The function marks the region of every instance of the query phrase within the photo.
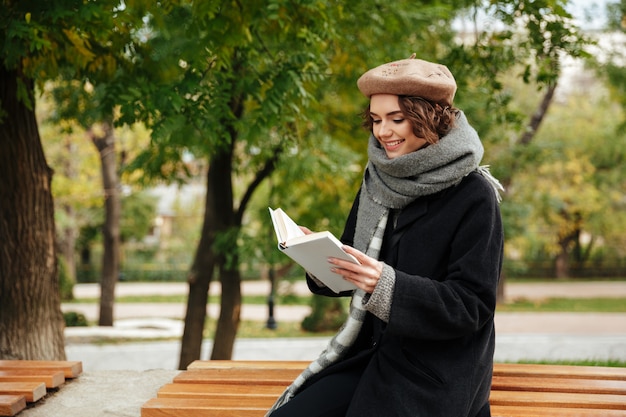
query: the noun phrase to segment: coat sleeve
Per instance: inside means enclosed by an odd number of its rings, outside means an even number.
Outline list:
[[[387,331],[406,337],[434,340],[446,340],[465,336],[492,322],[495,309],[497,287],[501,269],[503,245],[503,235],[498,202],[490,186],[478,175],[463,182],[437,207],[429,208],[428,213],[403,235],[397,253],[396,280]]]
[[[360,188],[354,200],[354,201],[340,240],[346,245],[353,246],[353,239],[356,222],[356,213],[358,208],[358,204],[360,192]],[[307,273],[306,278],[308,287],[311,292],[318,295],[322,295],[332,297],[347,297],[352,295],[352,291],[345,291],[337,294],[325,286],[320,287]]]

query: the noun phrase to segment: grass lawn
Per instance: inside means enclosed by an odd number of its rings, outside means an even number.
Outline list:
[[[520,299],[504,304],[497,305],[497,311],[504,312],[606,312],[610,312],[617,313],[626,312],[626,299],[622,298],[603,298],[549,298],[536,300]]]

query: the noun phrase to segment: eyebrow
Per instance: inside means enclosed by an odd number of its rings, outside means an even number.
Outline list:
[[[402,111],[400,110],[395,110],[397,111],[393,111],[386,114],[386,116],[391,116],[399,114],[402,114]],[[381,117],[379,115],[375,113],[370,111],[370,115]]]

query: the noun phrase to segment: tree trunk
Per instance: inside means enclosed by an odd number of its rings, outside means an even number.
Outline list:
[[[582,217],[578,212],[571,215],[566,212],[562,212],[561,215],[563,219],[565,219],[566,224],[573,223],[573,226],[568,227],[563,231],[559,233],[558,243],[560,250],[555,259],[555,275],[557,279],[566,279],[570,277],[571,273],[570,263],[572,250],[575,249],[577,244],[579,244],[579,240],[581,227]]]
[[[58,233],[58,242],[60,255],[65,259],[67,267],[67,279],[74,284],[76,281],[76,241],[78,234],[78,230],[76,225],[75,212],[74,207],[70,204],[62,204],[61,209],[69,220]],[[76,173],[74,161],[76,157],[76,153],[70,139],[72,138],[66,137],[65,149],[67,153],[67,157],[64,161],[63,171],[65,176],[72,180],[76,180]]]
[[[570,274],[569,261],[569,254],[567,248],[567,244],[560,244],[560,251],[557,255],[555,261],[555,275],[557,279],[564,279],[568,278]]]
[[[232,182],[232,166],[234,146],[230,146],[227,152],[223,152],[220,157],[212,161],[212,175],[209,180],[215,197],[214,205],[210,207],[215,211],[215,218],[220,220],[217,225],[217,231],[222,234],[220,238],[221,244],[215,249],[215,253],[221,285],[220,313],[215,333],[213,348],[210,358],[215,360],[222,359],[231,359],[236,335],[240,320],[241,298],[241,279],[239,269],[239,258],[237,252],[237,238],[241,225],[241,218],[235,215],[233,204],[234,198]],[[231,132],[232,136],[236,138],[236,132]]]
[[[103,226],[103,252],[101,284],[99,326],[113,326],[114,316],[115,287],[118,280],[120,251],[120,225],[121,205],[117,167],[114,129],[112,121],[106,121],[102,123],[104,131],[103,136],[98,136],[91,128],[88,133],[90,137],[100,154],[102,175],[105,203],[105,222]]]
[[[215,334],[211,359],[231,359],[235,340],[240,320],[241,300],[241,284],[237,240],[242,224],[243,214],[255,190],[274,170],[281,152],[280,148],[267,160],[263,168],[258,171],[242,196],[238,209],[235,210],[233,187],[233,161],[238,132],[230,119],[224,121],[230,142],[215,150],[210,162],[207,177],[207,189],[204,220],[201,238],[188,279],[190,286],[179,365],[179,369],[185,369],[192,361],[200,358],[209,286],[215,269],[219,271],[222,288],[220,313]],[[229,104],[234,119],[240,119],[243,113],[244,94],[233,91]],[[236,58],[233,67],[234,74],[245,65]]]
[[[552,102],[557,85],[556,81],[555,83],[549,86],[539,106],[531,118],[530,122],[522,135],[518,140],[518,144],[527,145],[531,142],[539,128]]]
[[[240,321],[241,303],[241,278],[238,263],[234,258],[238,257],[236,255],[231,257],[228,263],[232,263],[232,268],[222,263],[220,271],[221,285],[222,288],[220,313],[215,334],[213,349],[210,358],[213,360],[227,360],[232,358],[234,344]]]
[[[47,164],[42,147],[34,110],[34,85],[32,80],[24,78],[19,71],[8,71],[0,64],[0,118],[0,242],[0,359],[42,360],[64,360],[64,323],[59,295],[55,238],[54,208],[51,190],[52,171]],[[18,99],[18,78],[21,78],[32,105],[30,109]]]
[[[188,279],[189,285],[189,292],[179,364],[179,369],[185,369],[192,361],[200,359],[209,287],[216,267],[223,273],[224,255],[216,253],[216,237],[231,227],[233,217],[233,193],[231,181],[231,167],[232,149],[226,152],[218,153],[210,162],[207,174],[207,190],[205,204],[205,212],[201,237]],[[216,339],[215,343],[219,345],[220,341]]]

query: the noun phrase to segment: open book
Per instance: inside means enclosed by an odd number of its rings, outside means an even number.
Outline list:
[[[331,233],[327,231],[313,233],[306,235],[290,217],[280,208],[275,209],[269,208],[270,214],[278,241],[278,248],[289,257],[300,265],[311,275],[323,283],[335,293],[356,289],[355,285],[343,279],[341,275],[331,272],[331,266],[326,259],[333,257],[347,260],[358,264],[357,259],[342,250],[343,244]]]

